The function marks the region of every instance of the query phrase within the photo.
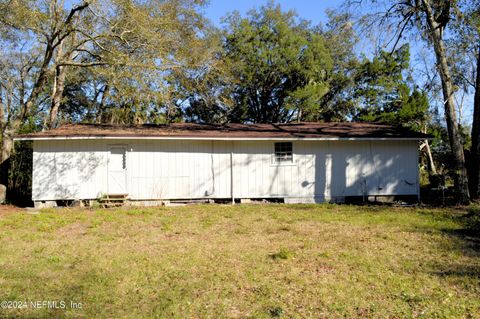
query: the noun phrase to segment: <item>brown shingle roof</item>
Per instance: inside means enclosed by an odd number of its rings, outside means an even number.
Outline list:
[[[177,123],[162,125],[147,124],[131,126],[103,124],[67,124],[51,130],[35,133],[18,135],[15,139],[69,138],[73,137],[80,138],[102,138],[106,137],[113,138],[142,138],[147,137],[160,138],[164,137],[171,138],[233,139],[256,139],[260,138],[271,139],[287,139],[291,138],[306,139],[329,139],[370,138],[395,139],[399,138],[422,139],[429,138],[430,136],[409,130],[382,124],[346,122],[331,122],[327,123],[307,122],[279,124],[227,124],[223,125],[211,124]]]

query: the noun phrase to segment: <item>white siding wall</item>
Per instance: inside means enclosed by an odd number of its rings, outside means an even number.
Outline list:
[[[318,201],[333,197],[372,195],[417,195],[418,175],[418,163],[417,142],[410,141],[293,141],[293,163],[277,165],[273,163],[274,141],[236,141],[148,140],[50,140],[52,141],[34,141],[33,200],[76,199],[92,199],[108,192],[108,163],[109,145],[126,145],[127,149],[127,191],[131,199],[227,198],[231,196],[230,151],[234,153],[234,197],[239,198],[295,197],[304,198],[314,198]]]
[[[90,140],[75,140],[60,141],[34,141],[32,188],[32,200],[70,199],[81,198],[96,198],[101,191],[107,189],[107,150],[104,143],[100,141]]]

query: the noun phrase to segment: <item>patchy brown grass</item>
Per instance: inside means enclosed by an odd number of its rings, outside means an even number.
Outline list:
[[[12,213],[16,213],[24,210],[22,209],[12,205],[2,204],[0,204],[0,217],[3,216],[5,216]]]
[[[80,223],[73,223],[62,227],[56,230],[56,235],[57,235],[66,239],[78,238],[84,235],[86,235],[88,229],[88,225]]]
[[[200,206],[149,208],[129,208],[90,210],[67,209],[43,211],[36,215],[20,212],[0,216],[0,301],[66,301],[66,307],[58,309],[47,308],[0,309],[0,316],[29,317],[194,317],[269,318],[273,317],[358,318],[398,318],[411,317],[478,318],[480,313],[480,279],[479,242],[477,237],[463,234],[461,217],[467,213],[463,210],[344,206],[336,205],[243,205],[239,206],[206,205]],[[70,308],[70,302],[82,303],[82,309]]]

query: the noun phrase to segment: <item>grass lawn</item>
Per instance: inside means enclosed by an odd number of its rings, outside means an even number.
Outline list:
[[[480,318],[480,243],[478,237],[463,231],[462,217],[467,211],[440,209],[401,208],[381,206],[315,205],[207,205],[177,207],[102,209],[71,209],[45,210],[37,214],[18,212],[0,214],[0,301],[27,301],[28,307],[21,309],[0,309],[0,317],[92,317],[238,318],[269,318],[273,317],[298,318],[357,318],[362,317],[389,318]],[[65,301],[65,309],[33,308],[30,301]],[[82,309],[71,308],[70,302],[82,303]]]

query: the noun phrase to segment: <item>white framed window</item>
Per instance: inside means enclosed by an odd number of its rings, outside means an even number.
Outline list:
[[[274,145],[273,163],[277,164],[281,164],[285,163],[286,164],[293,163],[293,151],[292,142],[275,142]]]

